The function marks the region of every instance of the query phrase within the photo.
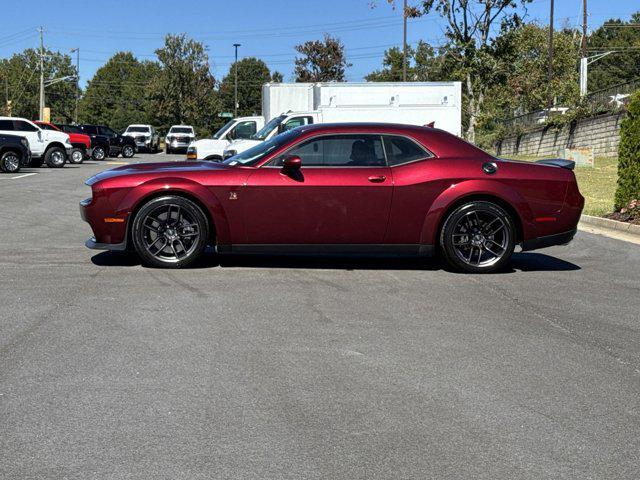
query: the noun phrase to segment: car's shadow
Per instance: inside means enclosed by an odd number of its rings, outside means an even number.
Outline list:
[[[197,269],[218,267],[229,268],[247,267],[254,268],[328,269],[351,270],[404,270],[427,271],[443,270],[450,272],[454,272],[448,264],[440,257],[426,258],[404,257],[385,257],[299,256],[283,255],[279,256],[269,255],[217,255],[209,251],[202,258],[188,269]],[[534,252],[514,253],[511,261],[508,267],[496,274],[513,273],[519,271],[525,272],[538,271],[574,271],[582,269],[578,265],[546,254]],[[105,252],[94,255],[91,260],[95,265],[105,267],[129,267],[141,265],[139,258],[133,253]]]

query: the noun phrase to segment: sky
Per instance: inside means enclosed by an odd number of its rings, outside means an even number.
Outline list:
[[[402,43],[402,17],[400,8],[395,10],[384,0],[182,0],[56,0],[32,0],[26,3],[4,0],[2,4],[3,29],[0,35],[0,58],[5,58],[26,48],[39,46],[38,25],[44,27],[44,43],[47,48],[64,52],[80,46],[80,76],[83,85],[112,54],[118,51],[131,51],[140,59],[155,59],[154,51],[161,46],[166,33],[185,33],[208,46],[212,72],[217,79],[222,79],[234,58],[234,43],[240,43],[239,58],[255,56],[265,61],[271,70],[277,70],[284,74],[285,81],[293,80],[294,45],[322,37],[324,32],[337,36],[344,42],[348,60],[353,64],[347,71],[347,81],[362,81],[365,75],[381,66],[384,50]],[[597,28],[603,21],[612,17],[628,19],[631,13],[640,10],[640,0],[588,0],[590,28]],[[408,42],[413,44],[422,39],[436,45],[442,41],[444,21],[435,15],[408,21]],[[582,25],[582,0],[555,0],[555,26]],[[528,7],[527,19],[546,24],[549,18],[549,0],[535,0]],[[420,4],[419,0],[409,0],[410,5]]]

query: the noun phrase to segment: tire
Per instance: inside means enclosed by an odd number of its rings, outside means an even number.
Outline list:
[[[97,161],[103,161],[106,157],[106,152],[103,146],[98,146],[93,149],[92,156],[92,158]]]
[[[0,170],[4,173],[15,173],[19,172],[21,167],[20,162],[21,160],[19,154],[11,150],[4,153],[0,158]]]
[[[496,271],[505,267],[510,260],[515,246],[516,232],[514,225],[514,219],[501,206],[489,201],[471,201],[458,207],[448,215],[440,233],[440,244],[447,262],[456,270],[473,273],[487,273]]]
[[[122,149],[122,154],[123,158],[129,158],[133,157],[135,153],[134,148],[129,145],[125,145]]]
[[[72,164],[79,164],[83,163],[84,159],[84,151],[78,148],[74,148],[71,153],[69,157],[69,162]]]
[[[48,167],[53,168],[63,168],[67,160],[65,150],[59,147],[53,147],[46,151],[44,159]]]
[[[165,152],[167,154],[171,154],[172,152],[172,150],[168,147],[166,147]]]
[[[205,215],[197,205],[191,201],[182,197],[170,195],[152,199],[141,207],[134,217],[131,233],[134,248],[145,265],[163,268],[182,268],[188,266],[201,257],[205,249],[209,235],[209,225]]]

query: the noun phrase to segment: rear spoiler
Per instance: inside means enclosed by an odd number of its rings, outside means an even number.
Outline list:
[[[570,170],[574,170],[575,166],[575,162],[570,160],[562,159],[542,159],[544,160],[539,160],[534,163],[545,165],[553,166],[563,168]]]

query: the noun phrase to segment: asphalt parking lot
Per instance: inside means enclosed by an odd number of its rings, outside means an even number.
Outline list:
[[[216,258],[213,254],[196,268],[173,272],[144,268],[131,256],[86,250],[84,243],[91,229],[79,219],[78,202],[89,195],[84,179],[123,159],[59,169],[26,169],[17,175],[0,175],[0,249],[0,479],[35,479],[152,478],[156,479],[265,478],[380,478],[491,479],[637,478],[640,467],[640,246],[580,231],[573,244],[515,256],[510,272],[481,276],[450,273],[438,261],[259,258]],[[163,160],[167,155],[138,155],[133,161]]]

